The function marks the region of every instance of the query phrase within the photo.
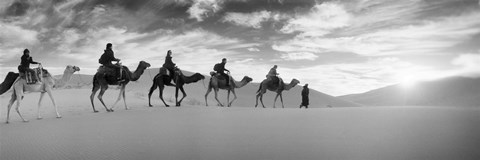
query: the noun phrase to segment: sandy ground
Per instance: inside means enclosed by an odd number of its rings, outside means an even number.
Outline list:
[[[99,113],[93,113],[85,93],[90,90],[55,90],[60,111],[64,117],[56,120],[48,96],[44,101],[42,109],[44,120],[36,120],[36,105],[39,93],[32,93],[27,95],[21,109],[25,117],[31,120],[27,123],[23,123],[15,112],[11,113],[11,124],[0,123],[0,160],[16,159],[20,160],[93,159],[203,159],[207,160],[246,159],[328,159],[381,160],[430,159],[434,160],[471,159],[480,159],[480,108],[432,107],[369,107],[298,109],[247,108],[243,107],[220,108],[215,106],[207,107],[198,104],[194,98],[183,106],[166,108],[160,105],[159,99],[155,99],[156,106],[152,108],[147,107],[147,101],[141,93],[129,92],[127,102],[132,110],[123,110],[123,103],[117,106],[114,113],[106,113],[96,100]],[[5,120],[6,103],[9,97],[1,95],[1,121]],[[105,99],[111,105],[119,93],[115,90],[110,90]]]

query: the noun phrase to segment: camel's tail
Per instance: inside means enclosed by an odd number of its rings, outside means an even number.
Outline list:
[[[0,95],[1,95],[9,90],[12,86],[16,79],[17,79],[19,75],[18,73],[10,72],[9,72],[6,77],[4,81],[0,85]]]

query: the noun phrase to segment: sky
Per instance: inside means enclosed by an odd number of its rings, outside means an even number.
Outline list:
[[[155,68],[162,67],[167,50],[173,50],[173,60],[180,69],[207,74],[213,70],[213,66],[224,58],[228,59],[226,68],[230,70],[234,78],[238,80],[245,76],[252,77],[254,82],[261,82],[273,65],[279,65],[277,70],[284,81],[290,82],[293,77],[301,81],[300,85],[308,83],[310,88],[335,96],[349,94],[360,93],[389,85],[411,81],[437,79],[452,76],[480,77],[480,0],[216,0],[5,0],[0,2],[0,76],[2,80],[9,71],[16,71],[24,49],[28,47],[34,60],[41,62],[44,67],[54,74],[62,74],[66,65],[75,65],[81,68],[80,74],[94,74],[99,65],[98,61],[107,43],[112,43],[115,56],[122,60],[122,64],[134,70],[141,60],[147,61]]]

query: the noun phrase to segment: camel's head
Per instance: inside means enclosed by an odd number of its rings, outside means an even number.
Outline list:
[[[247,76],[244,76],[243,80],[244,80],[248,83],[252,81],[253,79]]]
[[[296,79],[292,79],[291,83],[295,84],[295,85],[300,83],[300,81]]]
[[[80,71],[80,68],[76,66],[68,65],[67,66],[65,70],[65,72],[69,72],[72,73],[79,71]]]
[[[205,75],[204,77],[203,75],[199,73],[195,73],[194,75],[191,75],[197,77],[201,79],[205,79]]]
[[[151,66],[150,64],[144,61],[140,61],[139,67],[140,66],[143,68],[147,68]]]

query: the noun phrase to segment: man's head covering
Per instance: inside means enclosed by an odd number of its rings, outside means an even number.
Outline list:
[[[112,44],[111,43],[107,43],[106,47],[107,49],[112,47]]]

